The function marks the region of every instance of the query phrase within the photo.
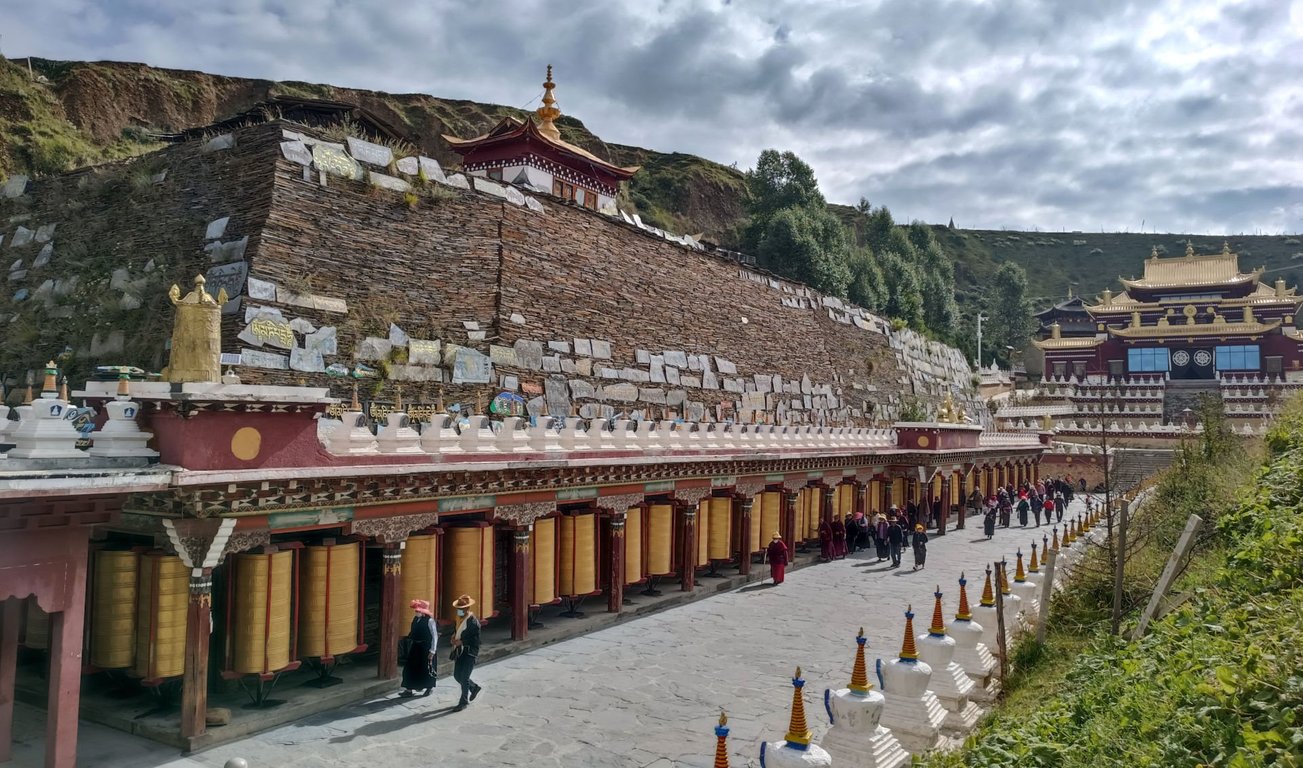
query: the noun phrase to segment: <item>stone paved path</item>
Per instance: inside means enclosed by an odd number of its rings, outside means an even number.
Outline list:
[[[714,726],[720,706],[729,711],[733,766],[756,765],[759,741],[780,738],[785,731],[791,693],[789,677],[799,663],[807,681],[807,714],[817,737],[828,728],[821,701],[824,688],[849,682],[856,630],[862,625],[869,639],[870,660],[899,653],[907,602],[916,609],[916,631],[926,631],[935,584],[942,585],[947,622],[957,608],[959,571],[968,571],[971,601],[979,599],[985,565],[1023,549],[1050,529],[999,529],[991,542],[981,538],[980,518],[970,518],[967,530],[931,539],[927,569],[914,573],[908,551],[900,570],[889,570],[860,556],[794,571],[782,587],[752,585],[481,667],[474,675],[485,691],[466,712],[451,713],[457,694],[453,680],[443,680],[429,699],[403,700],[392,697],[360,703],[191,756],[94,725],[82,724],[81,764],[107,768],[220,768],[229,757],[244,757],[252,768],[417,765],[475,766],[695,768],[712,764]],[[25,734],[16,749],[16,766],[39,765],[40,713],[21,706],[15,734]]]

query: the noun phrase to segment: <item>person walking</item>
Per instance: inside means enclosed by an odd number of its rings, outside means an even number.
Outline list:
[[[984,532],[987,539],[991,539],[994,535],[996,523],[996,508],[990,505],[985,512],[984,523]]]
[[[892,563],[891,568],[896,568],[900,566],[901,557],[904,538],[904,533],[899,520],[893,517],[888,524],[888,532],[887,537],[889,545],[889,550]]]
[[[464,593],[453,602],[453,607],[456,611],[457,621],[453,636],[451,657],[454,662],[454,679],[461,685],[461,695],[455,711],[463,711],[479,694],[482,688],[470,679],[480,651],[480,623],[472,610],[475,600]]]
[[[916,525],[913,541],[914,565],[914,570],[918,570],[924,568],[926,559],[928,538],[923,524]]]
[[[841,559],[845,557],[847,553],[847,529],[842,519],[838,517],[834,514],[831,524],[832,544],[832,555],[834,559]]]
[[[1052,502],[1058,521],[1061,522],[1067,503],[1064,494],[1061,492],[1057,492]],[[1047,522],[1048,520],[1048,513],[1047,515]]]
[[[783,583],[785,576],[785,568],[788,562],[788,550],[779,532],[774,532],[766,551],[766,556],[769,562],[771,577],[775,586]]]
[[[1043,507],[1045,520],[1047,524],[1051,521],[1051,516],[1062,498],[1061,494],[1056,493],[1055,497],[1046,496]]]
[[[1026,527],[1028,520],[1028,514],[1030,510],[1030,502],[1026,496],[1020,496],[1017,507],[1018,516],[1020,523],[1020,527]]]
[[[824,562],[831,562],[835,557],[833,538],[832,526],[826,519],[819,524],[818,530],[820,545],[820,559]]]
[[[422,696],[429,696],[436,684],[435,667],[435,657],[437,638],[434,628],[429,602],[414,598],[409,607],[415,612],[408,635],[400,641],[400,657],[403,663],[401,698],[414,696],[416,690],[423,690]]]
[[[845,540],[845,545],[844,556],[854,555],[858,545],[858,530],[855,518],[853,513],[848,512],[845,516],[844,520]]]
[[[877,562],[885,561],[889,557],[888,540],[888,532],[889,526],[885,516],[880,513],[876,516],[876,521],[873,530],[873,535]]]

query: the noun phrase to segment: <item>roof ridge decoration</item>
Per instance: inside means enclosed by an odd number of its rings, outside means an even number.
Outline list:
[[[1152,246],[1150,257],[1144,261],[1144,275],[1140,278],[1118,278],[1127,289],[1150,290],[1188,286],[1201,286],[1235,285],[1257,280],[1264,272],[1260,268],[1247,273],[1239,272],[1238,255],[1230,250],[1228,241],[1224,241],[1220,253],[1200,255],[1195,254],[1192,241],[1187,240],[1184,257],[1163,258],[1158,255],[1157,246]],[[1108,305],[1111,301],[1105,300],[1103,304]]]
[[[552,74],[553,66],[549,64],[546,71],[546,79],[543,85],[544,93],[542,100],[542,106],[537,109],[535,113],[538,119],[538,128],[540,133],[556,141],[562,140],[559,130],[553,122],[561,116],[561,111],[556,105],[556,100],[552,93],[555,87]]]

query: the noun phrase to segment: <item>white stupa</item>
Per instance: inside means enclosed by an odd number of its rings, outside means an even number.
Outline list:
[[[866,640],[862,627],[856,639],[857,649],[851,680],[847,688],[825,691],[825,704],[832,726],[821,742],[838,766],[852,766],[856,768],[893,768],[909,764],[911,758],[893,734],[880,723],[885,703],[884,695],[874,690],[868,680],[864,652]]]
[[[802,690],[805,682],[801,677],[801,670],[798,666],[792,679],[793,691],[789,729],[783,741],[761,743],[760,764],[762,768],[824,768],[832,765],[832,759],[828,752],[812,742],[812,733],[806,723]]]
[[[982,641],[983,627],[972,619],[966,589],[966,579],[961,573],[959,610],[949,628],[949,634],[955,641],[955,660],[975,684],[969,694],[971,700],[982,703],[994,701],[999,691],[999,683],[995,673],[996,661],[989,649]]]
[[[938,586],[934,594],[935,600],[933,616],[928,632],[920,634],[916,638],[920,658],[933,669],[930,688],[946,711],[945,719],[942,725],[944,732],[957,735],[969,732],[976,724],[983,711],[969,698],[974,685],[964,670],[954,659],[956,640],[948,636],[942,613],[942,594]]]
[[[147,443],[153,437],[152,433],[142,431],[136,421],[140,408],[139,403],[131,401],[129,375],[122,373],[119,378],[117,394],[114,400],[105,404],[108,418],[103,427],[91,433],[92,446],[87,453],[94,457],[133,458],[154,458],[158,456],[158,452],[148,448]]]
[[[929,690],[933,671],[928,664],[919,660],[916,648],[913,625],[913,612],[910,608],[906,613],[905,637],[899,657],[884,664],[879,659],[879,671],[882,677],[885,704],[882,724],[891,729],[903,748],[913,754],[921,754],[937,746],[941,738],[941,727],[947,715],[935,694]]]
[[[15,446],[8,452],[9,459],[85,459],[89,455],[76,447],[80,434],[66,418],[69,405],[66,397],[60,395],[57,389],[58,369],[51,360],[45,369],[45,380],[41,395],[30,404],[19,408],[20,420],[17,426],[12,429],[9,439]]]

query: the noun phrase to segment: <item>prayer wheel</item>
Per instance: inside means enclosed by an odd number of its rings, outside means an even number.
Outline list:
[[[404,548],[401,563],[401,605],[405,611],[413,599],[427,600],[437,615],[439,577],[438,536],[434,534],[409,535]]]
[[[731,545],[732,537],[732,525],[733,499],[729,497],[712,497],[708,500],[708,513],[710,520],[708,528],[709,536],[707,551],[708,559],[718,561],[730,560],[733,554]]]
[[[897,481],[892,483],[891,490],[891,494],[892,504],[902,510],[905,506],[906,481],[897,478]]]
[[[178,556],[155,553],[140,555],[136,611],[135,657],[133,674],[149,681],[159,680],[183,675],[189,595],[189,572]]]
[[[490,523],[477,523],[468,526],[449,528],[445,534],[444,551],[443,608],[445,621],[453,622],[457,618],[451,603],[464,593],[476,600],[475,613],[483,620],[494,615],[494,532]]]
[[[643,507],[632,507],[627,510],[625,518],[624,563],[624,583],[628,585],[635,584],[643,581],[648,577],[644,567],[643,524],[645,513]]]
[[[710,506],[710,499],[703,499],[699,502],[696,516],[697,524],[696,555],[694,563],[696,567],[706,567],[709,563],[709,540],[711,523]]]
[[[535,606],[552,604],[558,602],[558,575],[557,568],[558,556],[557,517],[547,517],[534,520],[530,546],[530,576],[527,583],[529,590],[529,605]]]
[[[764,547],[776,531],[781,533],[782,505],[782,492],[767,491],[759,495],[759,518],[753,517],[753,543],[760,535],[760,547],[753,546],[753,551]]]
[[[855,502],[855,485],[848,483],[842,483],[835,486],[834,505],[834,513],[835,519],[844,520],[847,514],[853,513]]]
[[[33,650],[46,650],[49,646],[49,615],[38,606],[35,598],[29,598],[26,602],[24,621],[25,628],[23,647]]]
[[[328,659],[358,650],[360,543],[349,543],[305,547],[300,556],[300,613],[298,621],[298,648],[300,656]]]
[[[90,664],[101,669],[124,669],[134,665],[136,639],[135,635],[137,604],[137,583],[139,576],[139,554],[131,551],[100,551],[95,554],[90,633]]]
[[[231,558],[231,606],[228,622],[231,671],[240,674],[270,675],[291,665],[291,617],[294,600],[294,551],[287,550],[269,554],[238,554]]]
[[[768,532],[764,532],[762,527],[763,505],[763,494],[757,494],[752,500],[751,522],[750,526],[749,539],[746,543],[746,553],[755,553],[761,551],[766,545],[770,536],[777,528],[771,528]]]
[[[676,569],[674,562],[674,510],[671,504],[652,504],[647,508],[646,542],[646,567],[649,575],[660,576],[674,573]]]
[[[822,487],[815,486],[807,488],[807,496],[806,503],[807,507],[806,518],[806,539],[818,539],[822,512]]]
[[[598,580],[598,555],[597,542],[598,520],[595,512],[583,512],[576,514],[569,514],[560,516],[559,539],[559,594],[563,597],[576,597],[594,594],[600,591]]]
[[[793,535],[793,539],[798,542],[804,541],[807,537],[808,524],[807,520],[808,508],[808,488],[801,488],[798,492],[796,503],[795,528]]]

